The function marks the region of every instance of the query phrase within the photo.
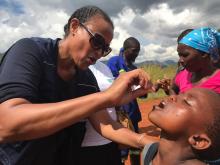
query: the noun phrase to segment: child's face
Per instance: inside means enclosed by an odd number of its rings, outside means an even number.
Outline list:
[[[177,96],[173,96],[161,102],[158,106],[154,106],[153,110],[149,113],[149,117],[150,121],[159,127],[165,132],[174,136],[177,135],[184,135],[189,136],[194,133],[204,131],[208,122],[209,124],[213,119],[213,112],[210,110],[214,107],[213,100],[213,95],[209,94],[213,92],[208,91],[210,90],[204,89],[195,88],[183,94]]]

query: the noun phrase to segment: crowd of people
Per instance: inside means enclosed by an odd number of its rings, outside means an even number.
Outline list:
[[[181,33],[177,40],[177,50],[179,57],[179,68],[174,78],[158,80],[156,84],[151,83],[149,74],[133,65],[140,52],[140,42],[134,37],[130,37],[125,40],[118,54],[110,58],[107,65],[97,60],[111,53],[110,45],[114,32],[114,25],[110,17],[101,9],[95,6],[85,6],[75,10],[64,27],[65,37],[55,39],[34,37],[30,38],[24,38],[14,43],[5,53],[0,65],[0,165],[85,165],[89,164],[102,165],[122,165],[130,153],[131,165],[194,164],[220,164],[220,104],[220,80],[219,61],[220,33],[210,27],[203,27],[195,29],[188,29]],[[146,98],[149,92],[156,92],[161,88],[170,96],[152,109],[149,115],[149,120],[162,130],[160,138],[157,142],[148,139],[145,133],[139,133],[138,123],[141,119],[141,115],[136,98]],[[124,114],[129,126],[123,125],[119,119],[120,114]]]

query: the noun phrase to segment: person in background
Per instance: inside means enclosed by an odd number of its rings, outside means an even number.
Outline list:
[[[182,66],[182,64],[179,59],[177,63],[177,68],[176,75],[175,74],[174,78],[170,79],[171,78],[165,78],[157,80],[155,84],[154,83],[155,91],[156,93],[159,89],[163,89],[164,91],[167,95],[171,95],[172,92],[179,93],[179,89],[174,86],[171,84],[174,84],[175,80],[175,76],[181,71],[184,70],[184,66]],[[183,31],[182,31],[178,37],[177,38],[177,45],[181,39],[186,35],[194,29],[187,29]],[[173,89],[171,90],[170,91],[171,87],[172,86],[173,86]]]
[[[100,58],[107,55],[111,50],[109,45],[113,37],[114,26],[110,18],[104,11],[97,7],[93,6],[86,6],[76,10],[68,20],[66,33],[63,39],[37,38],[39,37],[25,38],[18,41],[5,53],[0,66],[0,152],[0,164],[21,165],[70,165],[77,164],[77,153],[80,148],[85,129],[83,124],[78,122],[96,112],[103,109],[124,104],[135,98],[144,94],[151,87],[148,83],[148,75],[143,71],[138,69],[120,76],[108,89],[102,92],[98,92],[92,73],[87,69],[89,65],[93,64]],[[138,90],[132,91],[131,86],[135,84],[139,84],[142,86]]]
[[[194,87],[198,87],[207,88],[211,89],[220,94],[220,72],[218,68],[213,64],[219,60],[219,53],[218,49],[220,46],[220,34],[215,29],[208,27],[203,27],[201,28],[195,29],[186,35],[180,40],[178,44],[177,51],[179,55],[181,64],[185,69],[181,71],[175,76],[175,80],[171,88],[174,94],[178,94],[172,89],[177,88],[180,94]]]
[[[220,95],[211,90],[203,88],[194,88],[178,95],[173,95],[168,98],[164,100],[158,105],[153,107],[152,111],[149,114],[149,120],[161,129],[161,136],[159,142],[151,144],[146,145],[143,151],[142,156],[142,161],[143,165],[149,165],[153,164],[162,165],[168,165],[172,164],[179,165],[216,165],[220,164],[220,144],[219,140],[220,136],[219,132],[220,130]]]
[[[117,120],[116,112],[114,107],[110,108],[104,109],[103,110],[95,113],[89,117],[86,121],[86,132],[79,153],[80,160],[78,165],[94,164],[97,165],[121,165],[121,158],[120,151],[116,142],[120,142],[127,141],[126,144],[136,148],[143,148],[145,144],[149,143],[149,139],[143,134],[138,134],[122,126]],[[89,66],[90,69],[93,73],[97,81],[99,89],[102,91],[106,90],[113,82],[114,78],[108,66],[101,62],[97,60],[96,64]]]
[[[203,28],[194,29],[183,35],[179,39],[177,50],[180,58],[179,61],[184,68],[176,74],[169,90],[168,94],[176,94],[184,92],[194,87],[198,87],[207,88],[211,89],[220,94],[220,74],[219,69],[216,65],[219,61],[220,34],[214,28],[206,27],[201,27]]]
[[[116,78],[122,73],[131,71],[135,69],[137,69],[137,67],[133,64],[139,53],[140,49],[140,45],[139,41],[135,38],[134,37],[130,37],[125,40],[123,44],[123,48],[120,49],[119,55],[111,57],[108,61],[107,64],[111,71],[114,77]],[[139,132],[138,124],[141,120],[141,115],[138,104],[136,99],[135,99],[130,102],[129,103],[122,106],[121,105],[121,109],[125,111],[128,115],[131,120],[135,132]],[[130,156],[131,164],[133,165],[140,164],[139,155],[140,152],[134,149],[131,149]],[[122,159],[123,160],[127,159],[128,153],[128,149],[124,149],[121,151]]]
[[[195,29],[187,29],[183,31],[182,31],[178,37],[177,38],[177,44],[179,44],[180,40],[189,33]],[[182,70],[184,69],[184,65],[183,67],[182,64],[180,60],[178,60],[177,66],[178,66],[176,74]]]

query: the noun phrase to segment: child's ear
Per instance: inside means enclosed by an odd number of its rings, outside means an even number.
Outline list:
[[[208,134],[197,134],[190,136],[188,140],[188,141],[193,148],[197,150],[202,150],[206,149],[210,147],[212,142],[211,143],[211,139],[206,135]]]

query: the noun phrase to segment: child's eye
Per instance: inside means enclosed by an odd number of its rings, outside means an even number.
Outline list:
[[[191,105],[186,99],[182,100],[185,101],[183,102],[189,106],[191,106]]]

